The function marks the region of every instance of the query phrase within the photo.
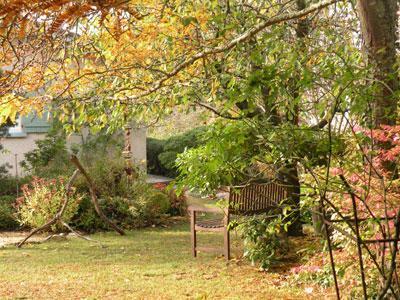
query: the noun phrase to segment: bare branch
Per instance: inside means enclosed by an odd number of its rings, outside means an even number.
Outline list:
[[[242,117],[235,117],[227,114],[223,114],[213,107],[207,104],[198,101],[194,101],[195,104],[207,109],[208,110],[209,110],[218,116],[219,116],[226,119],[235,120],[239,120],[244,118]]]

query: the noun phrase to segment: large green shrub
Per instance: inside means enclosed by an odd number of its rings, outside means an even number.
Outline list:
[[[94,183],[97,189],[98,195],[102,198],[109,196],[119,196],[124,194],[126,187],[120,183],[126,174],[124,167],[125,165],[122,158],[116,154],[105,156],[98,156],[97,159],[92,158],[89,162],[85,161],[84,164],[86,169]],[[75,181],[74,185],[79,192],[89,194],[89,188],[85,179],[82,175],[79,175]]]
[[[169,198],[166,194],[153,188],[149,185],[142,182],[135,182],[131,188],[132,192],[129,197],[113,196],[107,196],[99,199],[99,204],[105,215],[116,224],[126,229],[148,226],[159,222],[160,218],[167,213],[170,208]],[[73,225],[80,229],[89,232],[93,232],[99,230],[108,230],[107,226],[98,216],[93,206],[90,202],[89,198],[85,198],[80,204],[78,212],[73,220]]]
[[[163,151],[163,149],[165,144],[165,140],[158,139],[154,138],[147,138],[146,143],[146,147],[147,167],[147,171],[151,174],[163,175],[167,174],[168,170],[162,165],[158,157]]]
[[[150,173],[172,177],[176,177],[177,175],[176,160],[178,155],[188,149],[196,147],[200,145],[202,140],[202,136],[206,130],[206,127],[198,127],[182,134],[176,135],[164,140],[149,138],[147,140],[147,153],[148,169]]]
[[[285,236],[283,229],[285,223],[280,217],[274,216],[275,217],[267,216],[257,216],[253,217],[247,217],[231,222],[230,229],[234,228],[238,230],[244,242],[244,256],[254,264],[259,263],[262,270],[268,269],[277,259],[280,255],[285,254],[288,250],[287,239]]]
[[[114,202],[123,203],[120,207],[120,214],[127,216],[125,223],[128,227],[140,227],[153,224],[158,222],[159,217],[167,213],[170,207],[169,199],[167,194],[146,183],[143,176],[131,182],[125,175],[118,184],[118,188],[116,192],[117,196],[109,196],[106,202],[111,204]],[[108,212],[111,217],[116,217],[111,215],[111,211]]]
[[[170,208],[169,207],[168,213],[169,215],[178,216],[182,216],[186,215],[187,211],[187,198],[185,193],[184,192],[178,193],[175,187],[171,187],[168,183],[163,182],[160,182],[152,184],[153,188],[154,188],[161,191],[168,196]]]
[[[98,199],[99,205],[104,214],[114,223],[121,227],[129,229],[135,227],[134,219],[129,210],[130,204],[129,199],[123,198],[118,196],[108,197]],[[107,230],[108,226],[98,215],[93,205],[90,200],[89,195],[82,200],[77,213],[73,220],[73,225],[82,230],[89,232],[93,232],[101,230]]]
[[[141,227],[157,223],[160,217],[168,212],[170,208],[170,203],[168,195],[164,192],[156,189],[145,182],[145,177],[141,175],[137,178],[129,179],[126,174],[124,167],[124,161],[120,158],[113,157],[103,158],[91,163],[87,168],[88,173],[90,174],[97,189],[97,194],[100,206],[106,216],[121,227],[128,228]],[[75,226],[83,230],[90,232],[107,229],[106,225],[97,215],[89,199],[89,192],[87,184],[84,178],[79,176],[75,183],[78,191],[87,195],[85,199],[81,202],[78,212],[73,221]]]
[[[78,229],[83,230],[90,233],[95,232],[101,230],[108,230],[107,225],[100,218],[96,212],[92,203],[89,195],[85,195],[79,205],[78,210],[74,217],[71,224]],[[99,204],[102,210],[105,211],[106,207],[105,202],[100,199]]]
[[[139,227],[149,225],[152,223],[156,222],[159,217],[164,214],[167,213],[170,208],[170,203],[168,195],[163,192],[153,188],[152,186],[145,184],[141,184],[141,186],[138,185],[138,191],[135,196],[130,203],[129,210],[134,219],[134,224]]]
[[[15,213],[14,207],[15,201],[15,197],[13,196],[0,196],[0,230],[12,230],[18,228],[19,224],[16,218]]]
[[[68,206],[66,208],[62,217],[62,221],[68,223],[76,213],[78,210],[79,203],[82,198],[78,193],[70,192],[68,195],[64,182],[61,178],[49,180],[35,177],[31,183],[23,187],[23,197],[19,198],[17,202],[18,216],[19,222],[23,225],[34,228],[40,227],[53,218],[67,197],[69,198]],[[59,231],[65,228],[60,224],[58,223],[51,227],[51,231]]]

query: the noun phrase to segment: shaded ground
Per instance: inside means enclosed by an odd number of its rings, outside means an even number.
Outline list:
[[[58,241],[54,240],[41,244],[29,244],[20,250],[13,246],[7,246],[0,249],[0,299],[28,299],[178,299],[319,299],[328,297],[326,292],[314,289],[312,293],[307,294],[307,287],[290,285],[286,283],[287,270],[279,268],[270,272],[260,272],[245,261],[233,260],[228,263],[221,257],[211,254],[201,253],[196,260],[190,256],[188,224],[184,223],[165,228],[152,228],[133,231],[122,237],[112,232],[94,234],[92,238],[100,241],[102,245],[75,238]],[[220,235],[209,233],[200,234],[200,243],[223,243]]]

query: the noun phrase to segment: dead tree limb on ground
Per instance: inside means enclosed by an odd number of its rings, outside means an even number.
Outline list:
[[[100,241],[92,239],[88,237],[81,234],[75,230],[69,225],[65,222],[62,222],[62,225],[67,228],[78,237],[85,240],[98,243],[104,248],[105,247]]]
[[[91,200],[94,206],[97,213],[104,222],[105,222],[117,232],[121,235],[125,235],[125,232],[105,216],[98,203],[96,193],[96,189],[94,184],[92,180],[89,175],[83,167],[78,159],[75,155],[72,155],[70,160],[77,168],[82,174],[85,178],[88,184],[91,197]]]

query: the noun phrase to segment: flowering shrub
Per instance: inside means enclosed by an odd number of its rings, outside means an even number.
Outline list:
[[[359,147],[361,153],[362,159],[357,162],[356,160],[340,168],[334,168],[330,171],[332,176],[341,183],[342,187],[339,191],[340,198],[335,201],[336,205],[346,214],[348,215],[353,213],[352,201],[354,199],[357,209],[358,218],[371,219],[371,221],[362,223],[363,229],[362,234],[364,238],[379,238],[390,235],[394,228],[394,218],[398,212],[400,201],[400,181],[395,174],[397,173],[397,169],[396,165],[400,158],[400,126],[382,126],[381,129],[367,130],[366,129],[356,128],[358,141]],[[376,217],[388,217],[390,220],[379,225],[373,219]],[[336,195],[332,195],[334,199]]]
[[[82,199],[81,196],[71,192],[68,195],[62,178],[48,180],[40,178],[34,177],[31,183],[22,187],[23,197],[18,198],[16,204],[19,222],[23,225],[35,228],[40,227],[53,218],[67,197],[69,197],[69,201],[61,220],[68,223],[77,212],[79,203]],[[58,231],[62,230],[62,224],[54,224],[51,229],[53,231]]]
[[[356,246],[355,211],[359,220],[359,232],[362,240],[393,239],[396,225],[395,218],[399,211],[400,203],[400,182],[397,165],[400,159],[400,126],[382,126],[378,129],[366,129],[358,127],[352,127],[351,133],[347,138],[347,146],[346,155],[341,157],[332,155],[331,163],[329,170],[325,167],[314,168],[310,174],[302,177],[309,195],[323,195],[328,215],[335,220],[342,220],[346,218],[347,222],[338,222],[331,226],[334,246],[338,249],[335,253],[335,262],[338,270],[342,272],[339,284],[344,287],[352,287],[348,294],[357,299],[362,296],[361,277],[358,262],[358,251]],[[385,277],[390,271],[390,264],[394,247],[390,242],[363,245],[364,250],[367,246],[369,251],[363,251],[363,259],[364,269],[368,271],[365,279],[369,297],[374,298],[378,295],[384,281],[383,276],[378,270],[383,270]],[[314,178],[324,179],[318,181]],[[317,204],[311,202],[310,206]]]
[[[129,210],[132,216],[136,227],[140,227],[153,224],[162,215],[167,213],[170,207],[169,198],[165,193],[155,189],[149,187],[145,193],[139,195],[129,203]]]
[[[187,206],[187,200],[184,192],[179,193],[178,195],[175,188],[168,188],[168,184],[159,182],[159,183],[152,184],[154,188],[163,192],[167,195],[169,199],[170,205],[169,213],[172,215],[185,215]]]

